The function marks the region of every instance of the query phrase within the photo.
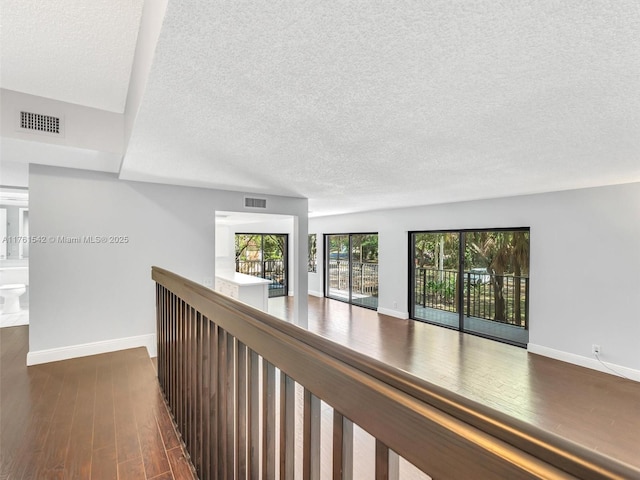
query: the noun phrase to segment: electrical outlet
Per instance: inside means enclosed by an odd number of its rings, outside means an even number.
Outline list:
[[[209,287],[213,287],[214,283],[214,279],[211,277],[205,277],[203,283],[204,286]]]
[[[393,307],[396,308],[397,308],[397,303],[395,300],[393,303]]]
[[[592,344],[592,354],[596,355],[600,355],[601,354],[601,350],[600,345],[596,344]]]

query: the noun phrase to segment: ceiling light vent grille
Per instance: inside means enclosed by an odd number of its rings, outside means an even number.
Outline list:
[[[267,200],[263,198],[244,197],[244,206],[248,208],[252,208],[265,209],[267,208]]]
[[[53,116],[21,111],[20,114],[20,130],[28,130],[32,132],[38,132],[48,134],[57,135],[61,135],[61,118]]]

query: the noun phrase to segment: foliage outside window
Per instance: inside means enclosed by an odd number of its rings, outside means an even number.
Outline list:
[[[317,239],[316,234],[308,234],[308,272],[315,273],[317,272]]]
[[[378,307],[378,235],[374,233],[365,233],[361,234],[331,234],[326,236],[325,247],[326,262],[325,279],[325,295],[330,298],[341,300],[356,305],[374,309]]]
[[[235,263],[237,272],[270,280],[272,282],[269,288],[269,297],[286,296],[288,291],[287,270],[287,234],[251,234],[237,233],[235,237]]]
[[[411,236],[414,268],[412,275],[412,318],[425,320],[458,329],[498,338],[520,345],[527,344],[529,289],[529,229],[467,230],[436,232],[413,232]]]

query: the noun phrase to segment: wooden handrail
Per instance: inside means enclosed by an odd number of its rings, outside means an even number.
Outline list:
[[[335,409],[334,425],[339,425],[343,416],[376,437],[376,464],[385,465],[386,448],[392,450],[434,478],[542,478],[621,479],[640,478],[640,471],[634,467],[586,448],[395,368],[290,323],[283,321],[163,269],[153,266],[152,277],[158,285],[158,366],[160,382],[176,417],[207,422],[206,415],[214,415],[219,434],[206,448],[215,452],[205,452],[197,434],[180,432],[193,437],[190,442],[198,451],[191,458],[224,458],[224,462],[243,462],[241,442],[251,443],[252,428],[257,429],[257,400],[252,404],[251,384],[247,388],[247,399],[242,384],[258,380],[256,355],[263,357],[263,404],[265,408],[263,434],[275,434],[271,395],[275,392],[271,367],[284,373],[281,377],[280,478],[292,478],[291,448],[291,426],[284,417],[291,414],[284,406],[291,401],[290,379],[303,386],[309,394],[309,409],[314,398],[321,399]],[[246,459],[246,465],[233,466],[239,479],[246,472],[257,479],[259,457]],[[262,476],[267,479],[275,461],[263,436]],[[217,393],[216,401],[201,407],[186,405],[205,390]],[[305,478],[313,478],[313,457],[310,438],[305,446]],[[201,478],[231,478],[210,463]],[[224,406],[235,397],[237,403],[235,424],[240,425],[238,433],[229,432],[235,419]],[[209,337],[210,347],[197,337],[203,326],[207,329],[215,327],[215,337]],[[202,377],[214,363],[219,372],[210,386]],[[186,319],[189,326],[185,332],[177,333],[173,325]],[[243,368],[247,368],[248,378],[232,380]],[[305,410],[305,432],[313,429],[312,418],[307,419]],[[334,434],[334,442],[342,442],[342,429]],[[259,443],[246,450],[257,455]],[[180,346],[184,342],[195,347],[193,352]],[[235,456],[228,453],[231,444],[236,445]],[[334,461],[340,461],[342,452],[334,452]],[[178,377],[184,374],[190,379],[186,383]],[[232,351],[237,353],[235,364],[231,361]],[[206,427],[191,424],[190,430]],[[182,349],[177,354],[170,349]]]

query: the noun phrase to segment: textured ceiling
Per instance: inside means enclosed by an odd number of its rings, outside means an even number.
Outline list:
[[[149,79],[121,171],[120,178],[306,197],[314,215],[485,198],[640,181],[640,5],[637,0],[593,0],[517,2],[506,0],[403,2],[222,1],[169,0]],[[2,87],[122,113],[143,0],[63,0],[55,2],[2,0]]]
[[[143,0],[2,0],[0,4],[2,36],[0,62],[2,66],[1,88],[119,113],[124,111],[142,9]]]
[[[303,196],[310,198],[310,211],[319,214],[492,197],[640,181],[640,17],[638,1],[550,1],[528,2],[498,1],[450,2],[203,2],[195,1],[170,1],[147,90],[122,169],[122,177]]]

